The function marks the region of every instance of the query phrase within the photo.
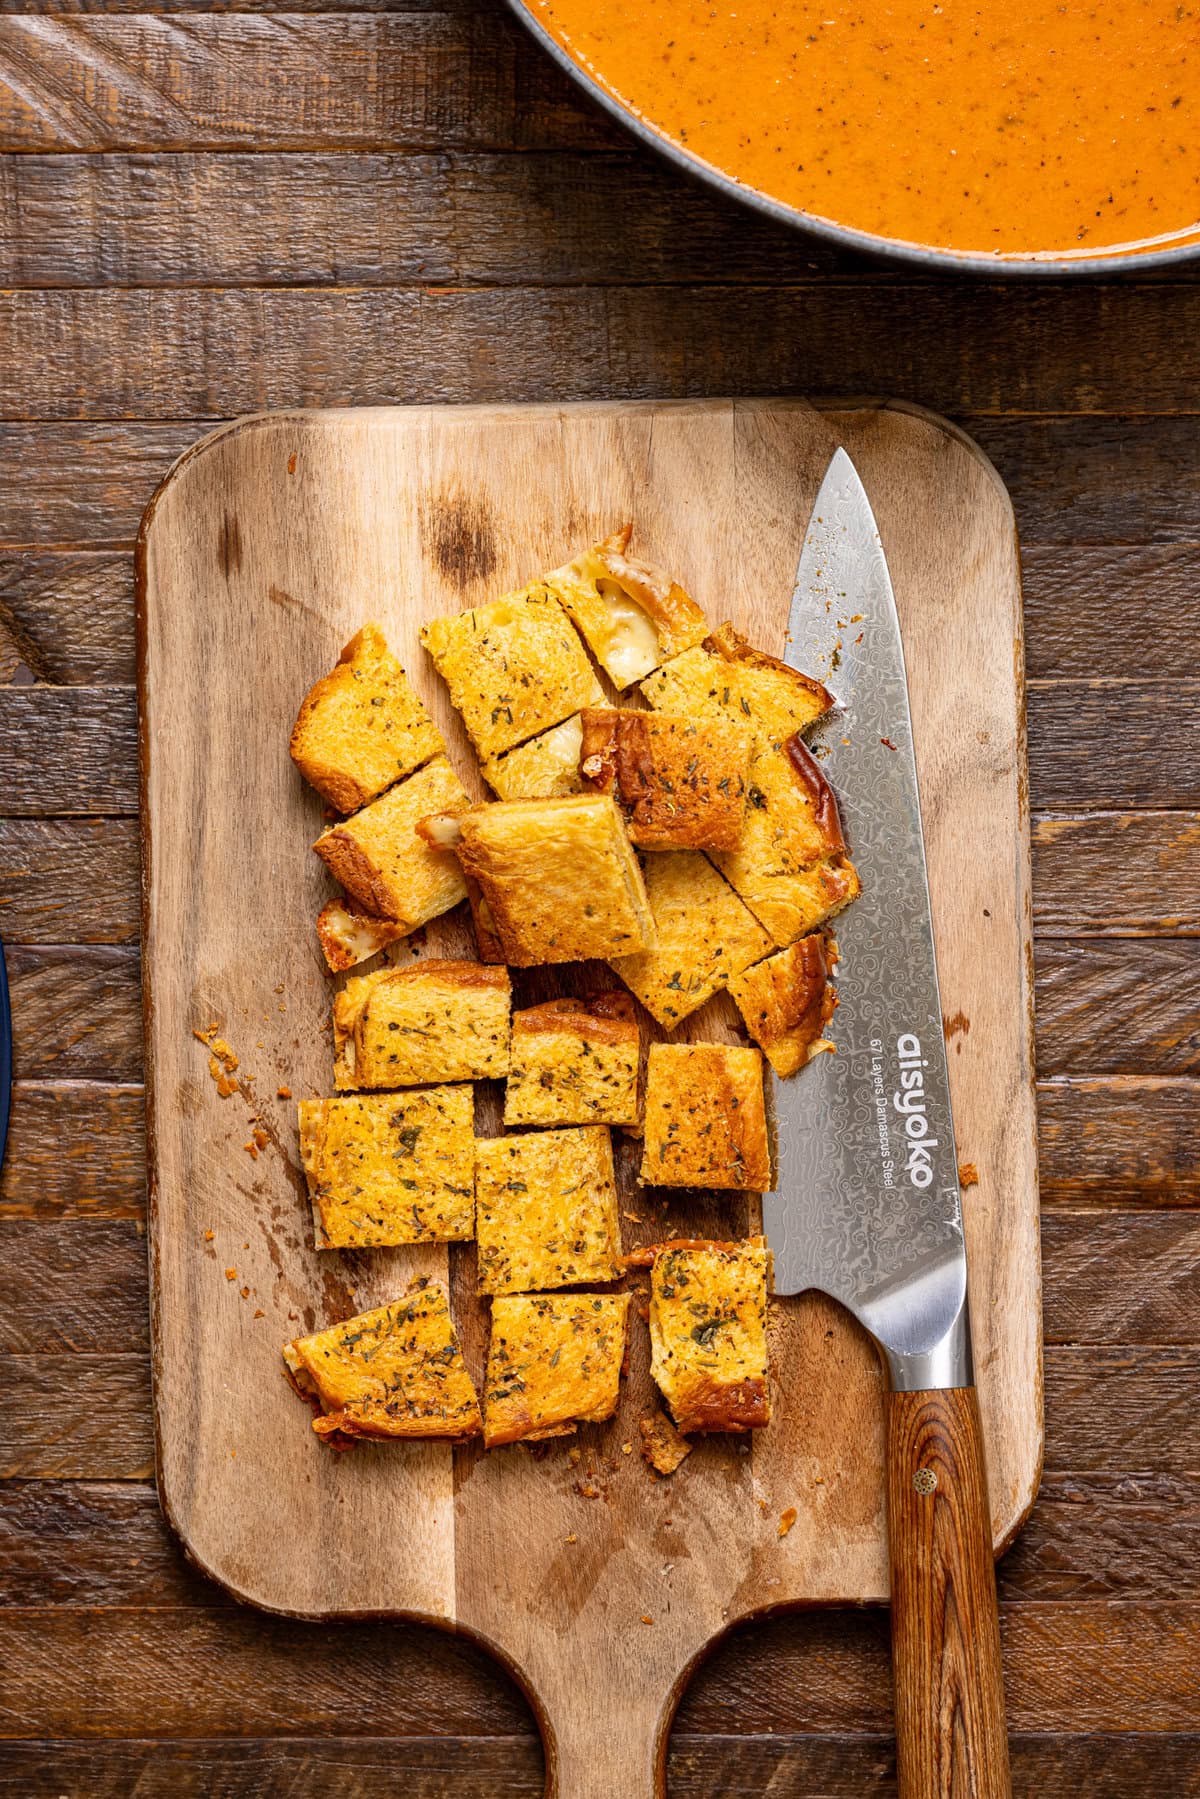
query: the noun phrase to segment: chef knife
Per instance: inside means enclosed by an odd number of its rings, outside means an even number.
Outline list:
[[[826,678],[839,703],[811,740],[841,807],[845,836],[862,880],[862,895],[838,920],[836,1054],[821,1054],[795,1078],[777,1083],[778,1188],[762,1202],[777,1294],[818,1289],[842,1303],[875,1339],[886,1370],[886,1481],[898,1767],[901,1799],[1000,1799],[1010,1788],[993,1553],[980,1416],[973,1378],[961,1202],[902,639],[890,578],[870,502],[849,456],[836,451],[817,497],[797,572],[785,654],[788,664]]]

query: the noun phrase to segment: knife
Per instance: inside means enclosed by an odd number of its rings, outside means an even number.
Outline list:
[[[763,1199],[764,1227],[774,1255],[775,1292],[792,1295],[816,1288],[843,1304],[874,1338],[886,1370],[886,1484],[898,1770],[901,1799],[998,1799],[1011,1793],[993,1553],[980,1416],[973,1376],[961,1200],[902,639],[888,568],[867,494],[849,456],[839,448],[827,469],[809,525],[793,592],[785,659],[833,686],[838,706],[812,735],[812,746],[839,800],[846,839],[862,880],[862,895],[838,920],[836,1053],[818,1055],[797,1077],[777,1083],[778,1188]]]

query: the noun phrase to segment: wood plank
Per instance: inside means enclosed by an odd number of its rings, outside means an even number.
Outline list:
[[[142,1077],[140,962],[136,948],[120,946],[72,948],[17,946],[8,955],[14,1038],[14,1067],[17,1080],[40,1080],[51,1076],[69,1080],[136,1081]]]
[[[15,818],[0,818],[0,929],[7,944],[99,943],[121,944],[135,941],[140,929],[140,857],[137,819]]]
[[[835,370],[841,391],[867,394],[879,383],[878,342],[899,310],[922,313],[923,329],[895,339],[887,375],[894,390],[952,414],[1113,413],[1127,405],[1130,342],[1141,359],[1139,405],[1144,412],[1193,412],[1200,378],[1200,288],[1025,284],[966,289],[974,330],[996,321],[989,358],[962,357],[957,350],[966,297],[960,284],[842,283],[740,287],[696,282],[684,285],[466,286],[433,277],[420,285],[292,289],[268,287],[46,289],[0,293],[0,336],[13,347],[0,372],[0,415],[16,418],[173,420],[299,406],[383,404],[417,393],[434,402],[511,402],[544,394],[568,368],[573,398],[804,394],[813,384],[813,370]]]
[[[1034,817],[1031,829],[1034,874],[1035,928],[1041,937],[1200,934],[1200,811],[1049,814]]]
[[[1041,937],[1195,935],[1200,931],[1200,812],[1037,813],[1032,820],[1035,931]],[[0,818],[0,925],[7,943],[132,942],[140,928],[140,873],[137,823],[133,818]]]
[[[11,151],[281,149],[520,149],[620,144],[618,133],[499,8],[484,12],[311,15],[295,19],[258,14],[193,14],[185,22],[151,16],[0,17],[0,146]]]
[[[1085,1344],[1186,1344],[1200,1341],[1200,1214],[1180,1213],[1098,1215],[1094,1213],[1043,1214],[1044,1330],[1046,1343]]]
[[[401,1624],[310,1627],[246,1611],[139,1613],[64,1609],[0,1614],[0,1648],[11,1671],[0,1704],[4,1735],[140,1735],[277,1733],[281,1735],[443,1729],[466,1735],[521,1731],[532,1723],[515,1689],[478,1679],[482,1656],[463,1640]],[[1016,1731],[1185,1731],[1193,1726],[1200,1644],[1200,1605],[1085,1602],[1003,1607],[1010,1726]],[[677,1728],[683,1735],[723,1730],[734,1715],[748,1734],[791,1728],[801,1718],[809,1731],[886,1732],[890,1727],[890,1679],[886,1613],[816,1611],[773,1619],[733,1633],[700,1671],[682,1701]],[[107,1701],[102,1713],[89,1701],[99,1690]]]
[[[716,269],[727,282],[801,281],[855,268],[857,279],[871,279],[871,267],[771,224],[632,146],[622,151],[581,153],[573,148],[551,155],[445,153],[392,155],[234,151],[220,155],[28,155],[0,164],[0,206],[11,226],[0,248],[0,283],[15,288],[322,286],[384,287],[445,282],[493,285],[711,282]]]
[[[150,1352],[145,1227],[140,1220],[106,1221],[73,1219],[57,1221],[6,1221],[0,1233],[0,1353],[16,1355]]]
[[[0,1219],[76,1217],[143,1220],[145,1215],[144,1097],[142,1087],[80,1082],[19,1082],[14,1086],[7,1151],[0,1173]]]
[[[1030,796],[1034,807],[1061,811],[1186,806],[1200,787],[1200,740],[1193,725],[1200,705],[1200,681],[1097,683],[1073,681],[1032,686],[1028,703]],[[0,687],[0,758],[8,776],[4,808],[8,815],[127,813],[136,810],[136,707],[129,689],[106,687]],[[1105,743],[1103,757],[1094,750],[1097,741]]]
[[[0,1482],[0,1608],[91,1607],[153,1608],[198,1607],[215,1610],[233,1603],[219,1586],[192,1569],[163,1516],[153,1484],[36,1479]]]
[[[0,682],[8,682],[22,665],[39,681],[54,684],[109,685],[134,681],[133,557],[129,552],[0,553]]]
[[[1197,459],[1196,428],[1190,417],[1122,417],[1004,418],[968,413],[958,419],[995,463],[1012,496],[1024,545],[1094,547],[1115,544],[1163,547],[1200,541],[1200,483],[1187,477]],[[148,497],[172,460],[217,421],[0,423],[0,546],[111,546],[131,544]],[[531,397],[571,396],[577,391],[557,357],[540,370]],[[695,388],[720,393],[722,382],[699,355],[688,365]],[[402,397],[406,403],[424,402],[441,374],[424,370]],[[361,395],[349,391],[347,404],[360,403]]]
[[[1162,679],[1162,640],[1170,636],[1173,665],[1181,671],[1200,666],[1200,611],[1190,602],[1200,580],[1200,545],[1025,545],[1022,558],[1027,669],[1031,678],[1093,678],[1098,667],[1128,677]],[[130,551],[0,551],[0,682],[22,661],[42,680],[54,684],[106,685],[130,682],[134,679],[133,559]],[[1139,630],[1130,632],[1125,597],[1136,604]]]
[[[149,1799],[355,1799],[402,1779],[406,1799],[537,1799],[544,1793],[541,1746],[528,1735],[503,1738],[350,1738],[145,1741],[86,1744],[68,1740],[0,1745],[0,1793],[11,1799]],[[774,1733],[768,1736],[741,1735],[727,1729],[724,1734],[671,1734],[667,1776],[671,1799],[757,1799],[764,1793],[804,1794],[807,1799],[895,1799],[893,1744],[887,1737]],[[1010,1736],[1014,1799],[1129,1799],[1130,1794],[1169,1793],[1172,1799],[1196,1799],[1200,1792],[1200,1735]]]
[[[132,691],[122,687],[0,687],[0,759],[5,771],[4,811],[10,816],[63,813],[72,814],[137,810],[137,734],[136,703]]]
[[[1027,674],[1032,678],[1090,678],[1101,672],[1127,677],[1163,678],[1165,645],[1169,643],[1170,667],[1182,672],[1200,668],[1200,610],[1193,602],[1200,580],[1200,546],[1194,543],[1085,545],[1025,543],[1022,559]]]
[[[42,1356],[0,1356],[0,1479],[35,1478],[145,1480],[154,1473],[154,1445],[148,1357],[136,1354],[81,1355],[63,1354]]]
[[[1101,1472],[1086,1474],[1052,1474],[1045,1476],[1033,1516],[997,1568],[1000,1590],[1007,1602],[1117,1598],[1173,1600],[1200,1598],[1200,1476]]]
[[[1195,1023],[1200,1011],[1200,944],[1195,940],[1098,940],[1072,942],[1045,939],[1036,945],[1036,992],[1039,1073],[1044,1077],[1117,1074],[1179,1075],[1200,1073],[1200,1044]]]
[[[1038,1083],[1039,1183],[1043,1207],[1180,1207],[1200,1204],[1200,1089],[1193,1078],[1142,1077],[1074,1078]]]

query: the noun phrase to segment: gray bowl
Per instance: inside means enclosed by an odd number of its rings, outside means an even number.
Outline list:
[[[1110,279],[1168,268],[1200,257],[1200,242],[1125,254],[1077,258],[1019,260],[962,253],[886,239],[827,221],[748,188],[656,132],[607,91],[563,49],[522,0],[506,0],[511,11],[555,62],[605,111],[662,158],[721,192],[758,212],[842,250],[906,264],[930,272],[961,273],[993,279],[1104,277]]]

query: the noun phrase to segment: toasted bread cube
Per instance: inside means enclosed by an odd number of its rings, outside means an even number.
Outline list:
[[[856,871],[846,852],[836,800],[815,759],[797,734],[779,748],[763,746],[752,764],[745,830],[738,850],[714,853],[714,862],[780,947],[812,931],[851,902],[861,890]]]
[[[367,624],[345,647],[334,670],[315,684],[303,702],[291,736],[290,752],[302,774],[340,813],[356,812],[384,790],[445,749],[444,741],[376,624]]]
[[[646,858],[645,881],[657,939],[656,948],[626,956],[610,958],[610,965],[658,1022],[669,1029],[700,1007],[735,974],[770,951],[771,938],[712,864],[698,851],[661,852]]]
[[[477,1396],[461,1354],[444,1287],[419,1276],[399,1300],[283,1346],[283,1360],[294,1388],[321,1406],[312,1427],[322,1439],[344,1442],[354,1438],[469,1438],[481,1433],[482,1421]]]
[[[317,1248],[377,1247],[433,1241],[467,1240],[474,1235],[474,1180],[473,1087],[460,1084],[408,1092],[299,1101],[300,1148],[311,1197]]]
[[[489,909],[490,925],[509,965],[524,966],[609,956],[647,947],[655,938],[641,870],[612,799],[605,796],[578,795],[546,800],[512,801],[476,808],[462,816],[458,856],[467,878],[477,882]]]
[[[339,897],[330,901],[321,909],[317,919],[317,934],[326,963],[331,972],[341,972],[373,956],[408,935],[408,926],[372,914],[356,901]]]
[[[749,768],[755,740],[724,719],[698,721],[654,712],[587,709],[582,715],[581,771],[585,790],[611,793],[623,814],[631,840],[642,849],[692,848],[710,850],[736,848],[742,836]]]
[[[770,1417],[767,1365],[766,1321],[770,1255],[762,1238],[734,1244],[666,1244],[655,1257],[652,1270],[649,1325],[652,1375],[681,1432],[742,1432],[768,1424]]]
[[[335,1087],[339,1090],[397,1088],[504,1076],[508,1068],[511,989],[507,969],[471,962],[433,958],[350,978],[334,1002]]]
[[[827,937],[819,932],[802,938],[749,968],[730,981],[729,988],[750,1033],[763,1050],[776,1074],[784,1078],[793,1075],[818,1053],[834,1048],[822,1035],[838,1003],[829,978],[833,959]]]
[[[647,1064],[644,1149],[639,1178],[642,1184],[703,1187],[767,1192],[771,1187],[771,1155],[764,1096],[762,1057],[758,1050],[710,1043],[650,1045]]]
[[[337,880],[370,912],[402,924],[406,933],[447,911],[466,897],[466,889],[454,854],[429,843],[417,827],[428,814],[467,809],[472,803],[446,757],[439,757],[358,813],[325,831],[313,847]]]
[[[640,691],[654,709],[691,716],[725,716],[776,746],[810,726],[834,704],[833,697],[818,681],[755,649],[727,622],[695,648],[688,649],[643,681]]]
[[[540,735],[483,763],[482,772],[489,785],[502,800],[560,797],[582,791],[583,783],[579,768],[583,730],[581,714],[577,713]]]
[[[476,1191],[479,1292],[487,1294],[525,1292],[619,1279],[621,1246],[611,1142],[607,1127],[589,1126],[478,1140],[476,1147]]]
[[[573,1434],[579,1424],[604,1421],[615,1413],[625,1351],[628,1295],[600,1296],[587,1294],[498,1298],[493,1302],[491,1336],[484,1394],[484,1440],[488,1449],[522,1440],[537,1440]]]
[[[626,554],[633,526],[627,525],[545,578],[587,641],[595,657],[619,690],[647,675],[668,658],[700,642],[708,628],[702,611],[680,586],[664,573]]]
[[[586,999],[560,998],[514,1014],[504,1113],[505,1125],[635,1124],[636,1120],[640,1038],[632,1001],[626,994],[609,991]]]
[[[582,645],[560,603],[544,583],[537,580],[520,592],[509,594],[484,607],[431,621],[421,632],[421,639],[448,687],[481,761],[486,761],[556,725],[585,706],[604,704],[603,692]]]

